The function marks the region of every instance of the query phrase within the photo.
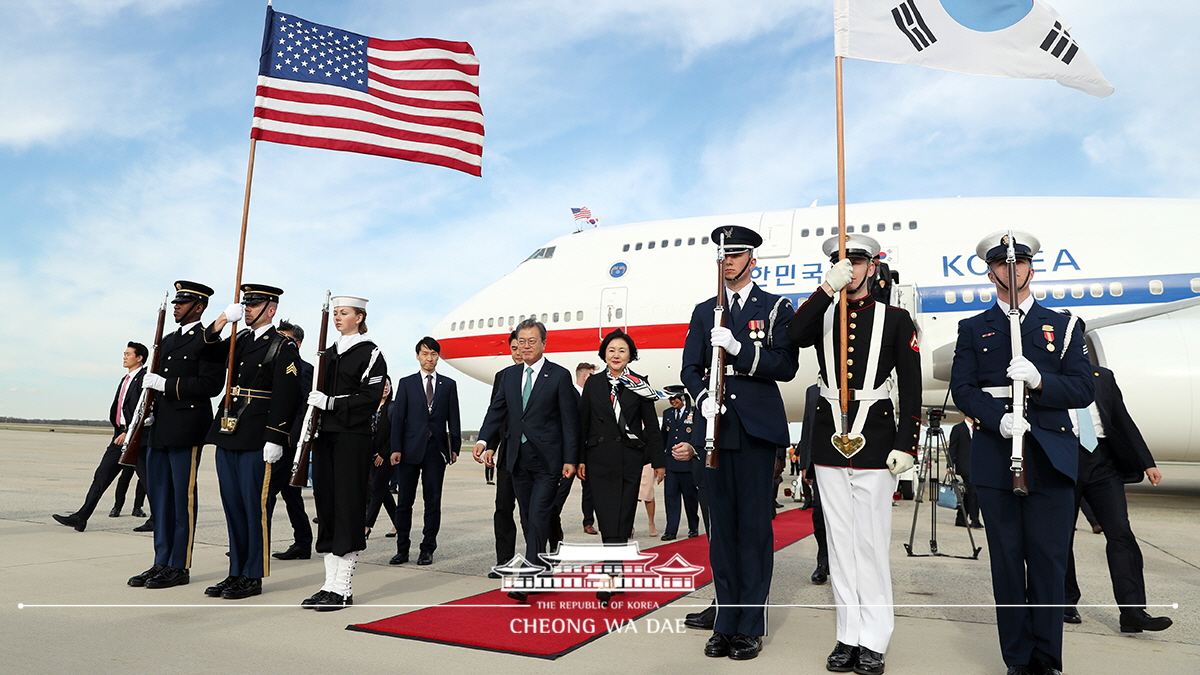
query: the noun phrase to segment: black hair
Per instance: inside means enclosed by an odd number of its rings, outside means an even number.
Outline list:
[[[415,347],[415,353],[420,354],[422,345],[426,347],[432,351],[440,355],[440,344],[432,337],[426,336],[419,340]]]
[[[140,356],[144,365],[149,353],[148,349],[145,345],[136,342],[130,341],[127,346],[134,349],[135,355]]]
[[[518,338],[517,330],[514,330],[509,333],[508,342],[510,346],[513,342],[517,340]]]
[[[297,343],[302,343],[305,335],[304,329],[299,326],[292,323],[289,320],[285,319],[280,321],[277,331],[285,331],[291,334]]]
[[[612,341],[619,338],[624,340],[629,347],[630,355],[630,362],[636,361],[638,357],[638,350],[631,336],[619,328],[617,328],[608,333],[604,338],[600,346],[598,353],[601,359],[606,360],[606,349]]]

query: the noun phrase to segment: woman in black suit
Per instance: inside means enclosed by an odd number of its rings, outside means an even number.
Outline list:
[[[660,483],[665,475],[665,461],[655,402],[660,396],[645,379],[629,370],[627,365],[638,357],[633,338],[617,328],[606,335],[598,352],[605,361],[606,369],[590,377],[584,386],[580,404],[580,426],[583,445],[580,455],[579,475],[591,485],[597,524],[604,543],[626,543],[631,534],[636,513],[643,465],[650,462]],[[606,601],[611,593],[602,591],[596,595]]]

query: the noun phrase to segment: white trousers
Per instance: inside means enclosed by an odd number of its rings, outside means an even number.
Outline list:
[[[836,640],[851,646],[859,646],[879,652],[886,652],[894,627],[893,601],[889,559],[889,551],[892,528],[892,500],[898,479],[885,469],[856,469],[837,467],[815,466],[825,520],[831,584],[836,605]]]

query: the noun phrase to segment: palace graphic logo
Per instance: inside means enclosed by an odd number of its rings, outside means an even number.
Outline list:
[[[660,565],[650,566],[659,554],[640,552],[638,542],[622,544],[576,544],[562,542],[556,552],[540,554],[547,566],[533,565],[519,554],[507,563],[491,568],[502,578],[501,587],[503,591],[566,591],[593,592],[605,590],[629,590],[678,593],[694,591],[695,577],[703,572],[704,568],[693,565],[677,553]]]

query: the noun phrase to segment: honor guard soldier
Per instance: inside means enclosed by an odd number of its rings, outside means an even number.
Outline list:
[[[161,392],[154,402],[153,423],[145,427],[146,465],[149,501],[154,518],[154,566],[129,580],[130,587],[165,588],[189,583],[197,510],[197,472],[205,439],[213,418],[211,400],[222,388],[222,369],[218,363],[199,359],[205,344],[201,317],[213,292],[209,286],[181,279],[175,283],[176,294],[172,301],[174,319],[180,329],[163,336],[161,343],[160,373],[146,373],[143,386]]]
[[[264,515],[272,464],[279,460],[291,434],[297,407],[300,403],[299,356],[294,342],[277,331],[273,323],[282,289],[264,285],[246,284],[241,287],[243,303],[230,305],[204,332],[205,347],[202,353],[204,359],[220,363],[228,358],[229,344],[219,336],[226,323],[245,320],[246,327],[237,334],[232,368],[229,407],[222,410],[211,426],[206,441],[216,446],[216,465],[222,503],[227,522],[230,564],[229,577],[204,591],[207,596],[239,599],[261,594],[262,578],[269,574],[269,534]]]
[[[721,226],[712,233],[713,242],[725,246],[721,271],[726,311],[725,326],[715,326],[716,296],[697,305],[692,313],[683,353],[681,379],[704,414],[695,420],[705,425],[721,410],[717,436],[718,468],[704,469],[711,517],[710,556],[716,592],[717,615],[704,653],[711,657],[727,656],[740,660],[756,658],[766,631],[766,606],[773,570],[773,477],[777,448],[788,445],[787,417],[777,382],[793,380],[798,368],[798,351],[785,334],[794,309],[789,299],[765,292],[749,279],[755,266],[754,249],[763,243],[760,234],[743,226]],[[725,400],[716,402],[708,390],[713,348],[726,350]]]
[[[698,537],[699,518],[698,488],[694,479],[692,465],[699,462],[698,458],[679,460],[672,457],[671,449],[681,443],[690,442],[696,415],[695,409],[685,404],[682,393],[672,393],[669,400],[671,406],[663,412],[661,430],[666,458],[666,474],[664,492],[666,512],[666,525],[662,541],[676,540],[681,517],[681,502],[687,518],[687,538]]]
[[[878,302],[871,291],[880,245],[868,235],[847,236],[845,259],[840,256],[837,236],[824,241],[822,249],[833,264],[824,282],[797,311],[788,328],[788,337],[802,347],[816,346],[821,377],[811,440],[811,457],[822,502],[836,612],[836,644],[825,665],[830,672],[883,673],[885,656],[894,626],[889,558],[892,523],[891,507],[897,475],[913,467],[919,433],[921,402],[920,358],[915,327],[907,311]],[[840,410],[840,309],[833,299],[839,291],[847,295],[847,358],[849,405],[845,418]],[[898,407],[892,407],[892,374],[898,391]]]
[[[337,296],[330,299],[335,327],[341,337],[325,352],[322,382],[315,382],[307,400],[308,405],[321,412],[320,431],[312,452],[313,494],[319,521],[315,549],[324,554],[326,581],[319,590],[301,603],[302,607],[332,612],[352,604],[352,577],[360,552],[366,548],[366,508],[369,500],[368,479],[373,448],[372,420],[382,398],[388,367],[378,347],[366,337],[366,299],[352,296]]]
[[[1009,675],[1059,673],[1062,666],[1064,580],[1074,519],[1074,489],[1078,460],[1078,440],[1073,432],[1069,409],[1084,408],[1093,400],[1095,384],[1081,329],[1066,317],[1037,304],[1031,295],[1032,260],[1041,248],[1037,239],[1026,232],[1012,232],[1022,355],[1013,355],[1009,318],[1007,254],[1010,242],[1007,231],[1000,231],[983,238],[975,252],[986,263],[999,300],[994,307],[960,322],[951,375],[951,388],[956,407],[976,422],[971,444],[971,475],[985,521],[1001,650]],[[1014,488],[1014,436],[1022,437],[1027,496],[1020,496]],[[1013,415],[1013,389],[1028,389],[1024,416]]]

